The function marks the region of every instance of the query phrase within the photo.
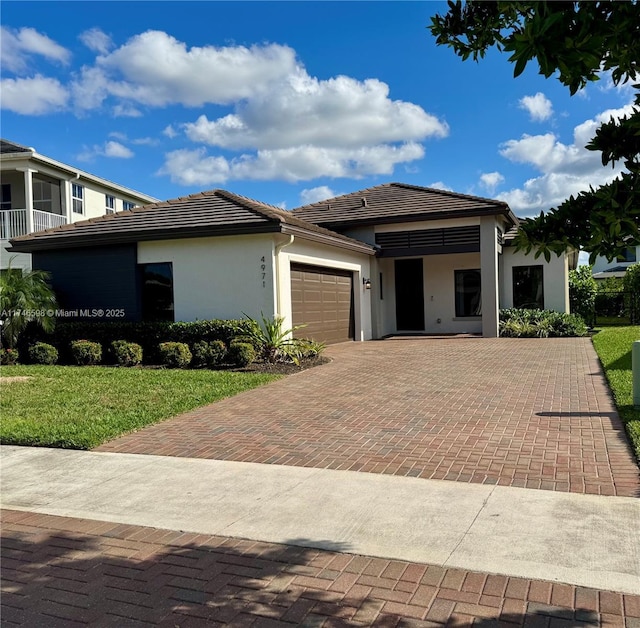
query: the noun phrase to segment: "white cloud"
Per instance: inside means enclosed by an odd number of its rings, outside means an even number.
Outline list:
[[[134,156],[134,153],[128,148],[122,144],[118,142],[114,141],[109,141],[105,144],[104,153],[105,157],[120,158],[130,158]]]
[[[544,121],[550,118],[553,113],[553,108],[552,103],[541,91],[532,96],[526,96],[519,100],[519,107],[527,111],[531,119],[535,121]]]
[[[41,115],[54,112],[65,108],[70,95],[58,80],[37,75],[31,78],[4,79],[0,81],[1,107],[23,115]]]
[[[172,125],[168,125],[163,131],[162,133],[166,136],[172,139],[176,137],[179,133],[174,129]]]
[[[572,144],[564,144],[552,133],[534,136],[524,135],[518,140],[510,140],[501,146],[500,154],[511,161],[532,165],[541,175],[527,180],[523,186],[500,194],[498,198],[507,202],[514,211],[531,215],[556,206],[572,195],[609,182],[616,178],[623,169],[619,164],[616,168],[603,167],[599,152],[586,150],[585,145],[594,135],[597,128],[604,122],[630,114],[633,106],[629,104],[624,107],[605,111],[575,127]]]
[[[142,117],[142,112],[138,109],[130,105],[124,104],[118,104],[113,107],[113,113],[114,117],[130,117],[135,118]]]
[[[428,185],[427,187],[435,189],[437,189],[445,191],[453,191],[451,187],[447,186],[444,182],[440,181],[436,181]]]
[[[255,155],[245,154],[230,160],[220,156],[207,156],[205,148],[193,150],[184,149],[166,153],[164,165],[158,174],[169,175],[173,182],[185,185],[208,185],[216,183],[224,183],[229,180],[283,180],[293,182],[312,179],[322,176],[359,178],[371,174],[391,174],[396,164],[423,158],[424,148],[416,143],[407,143],[399,146],[383,145],[351,149],[305,146],[283,149],[258,151]]]
[[[113,43],[109,35],[105,34],[100,28],[93,28],[83,32],[79,36],[79,38],[86,47],[93,51],[105,55],[113,48]]]
[[[237,151],[250,151],[231,161],[225,175],[234,178],[261,179],[307,180],[322,176],[339,177],[359,177],[371,174],[391,174],[396,164],[413,161],[424,156],[424,149],[419,142],[429,137],[445,137],[448,133],[448,125],[415,104],[390,100],[388,85],[375,79],[359,81],[344,75],[324,81],[310,76],[299,67],[296,73],[237,105],[233,113],[212,121],[202,114],[194,123],[182,125],[188,138],[194,142]]]
[[[485,173],[481,174],[480,178],[480,182],[488,191],[493,192],[497,186],[504,182],[505,178],[500,172],[494,171],[495,172]]]
[[[22,28],[18,30],[1,27],[0,32],[1,54],[2,65],[5,71],[20,72],[27,71],[29,64],[29,60],[32,55],[39,55],[53,61],[67,65],[72,57],[70,51],[58,44],[47,36],[40,33],[32,28]]]
[[[336,193],[332,189],[327,186],[319,186],[313,188],[303,189],[300,194],[300,200],[302,205],[305,205],[328,199],[336,196]]]
[[[102,156],[110,158],[117,158],[126,159],[131,158],[135,155],[130,149],[119,142],[115,141],[108,141],[101,145],[94,145],[90,148],[85,147],[84,150],[76,157],[80,161],[91,161],[97,157]],[[111,133],[110,136],[121,137],[123,134],[115,133]]]
[[[131,38],[127,43],[108,54],[100,55],[93,67],[85,67],[75,82],[75,91],[84,97],[79,99],[78,106],[90,109],[101,103],[108,95],[145,105],[159,107],[175,104],[196,107],[208,103],[227,104],[249,97],[277,80],[294,72],[296,67],[295,52],[289,47],[275,44],[247,47],[242,46],[222,47],[207,46],[187,48],[186,44],[161,31],[148,31]],[[86,97],[86,92],[94,90],[97,82],[102,88],[93,100]]]
[[[212,121],[202,114],[195,123],[185,124],[186,135],[193,141],[230,149],[278,149],[309,144],[315,146],[338,147],[357,147],[382,143],[404,141],[419,141],[431,136],[443,137],[448,134],[448,126],[416,104],[390,100],[388,85],[376,79],[360,81],[344,76],[321,81],[300,70],[282,83],[274,86],[266,94],[259,94],[238,106],[234,113]]]

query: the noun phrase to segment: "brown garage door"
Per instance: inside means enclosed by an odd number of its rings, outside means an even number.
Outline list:
[[[298,264],[291,264],[292,315],[294,325],[307,325],[294,334],[298,337],[305,337],[330,344],[354,339],[354,333],[352,272]]]

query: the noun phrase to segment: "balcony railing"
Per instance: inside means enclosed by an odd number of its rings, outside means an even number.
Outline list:
[[[11,210],[0,210],[0,239],[9,239],[27,234],[27,209],[13,209]],[[67,224],[66,216],[51,213],[38,210],[33,210],[32,215],[33,231],[39,231]]]

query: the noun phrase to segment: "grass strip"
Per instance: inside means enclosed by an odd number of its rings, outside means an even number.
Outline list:
[[[640,409],[634,409],[632,391],[632,346],[634,341],[640,340],[640,326],[627,326],[625,327],[609,327],[599,328],[593,338],[593,344],[602,364],[620,416],[625,426],[636,455],[640,461]]]
[[[273,375],[224,371],[194,370],[170,370],[135,368],[50,366],[5,366],[0,369],[0,376],[30,378],[20,381],[2,381],[0,399],[0,442],[4,444],[45,446],[78,449],[89,449],[114,438],[195,408],[264,384],[279,378]]]

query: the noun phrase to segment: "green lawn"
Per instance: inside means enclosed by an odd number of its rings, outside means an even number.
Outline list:
[[[195,370],[162,370],[130,368],[49,366],[3,366],[0,371],[2,377],[30,377],[25,381],[3,382],[0,397],[0,443],[5,444],[34,445],[81,449],[89,449],[123,434],[163,420],[189,410],[258,386],[278,378],[274,375],[221,371]]]
[[[632,390],[632,346],[633,342],[640,339],[640,326],[628,326],[626,327],[616,327],[600,328],[593,338],[593,343],[602,363],[621,418],[625,424],[634,449],[638,458],[640,459],[640,409],[635,409],[633,405]]]

